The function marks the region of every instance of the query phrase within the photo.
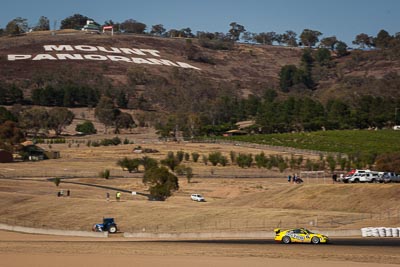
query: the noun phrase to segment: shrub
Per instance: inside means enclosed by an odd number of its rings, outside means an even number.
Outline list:
[[[184,157],[184,152],[182,151],[177,151],[176,155],[178,160],[180,161],[178,162],[182,162]]]
[[[236,152],[232,151],[230,151],[230,158],[233,165],[236,161]]]
[[[205,165],[208,165],[208,156],[207,155],[203,155],[202,158],[203,161]]]
[[[110,171],[109,169],[105,169],[105,170],[100,172],[99,174],[100,178],[102,178],[109,179],[110,175]]]
[[[79,124],[77,125],[75,130],[84,134],[96,134],[97,132],[97,131],[94,126],[92,122],[88,121],[83,122],[85,123]]]
[[[191,181],[192,176],[193,178],[193,169],[191,167],[187,167],[186,170],[186,177],[189,184]]]
[[[223,166],[226,166],[228,162],[228,160],[226,156],[221,156],[220,159],[219,163]]]
[[[58,177],[57,177],[53,179],[53,181],[57,187],[58,187],[61,182],[61,179]]]
[[[239,167],[243,168],[246,167],[251,167],[253,160],[252,154],[245,154],[239,153],[238,157],[237,157],[236,161]]]
[[[190,154],[189,153],[185,153],[184,157],[185,161],[189,161],[190,159]]]
[[[193,162],[198,162],[199,154],[196,152],[194,152],[190,155],[192,155]]]
[[[215,166],[219,163],[220,163],[221,158],[222,156],[221,152],[214,152],[209,154],[208,159],[211,163],[214,167]]]
[[[265,156],[264,152],[260,152],[262,153],[256,155],[255,158],[256,163],[257,167],[261,168],[263,167],[267,167],[267,161],[268,161],[266,157]]]

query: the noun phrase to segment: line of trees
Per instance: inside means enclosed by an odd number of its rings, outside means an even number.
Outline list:
[[[347,48],[347,44],[342,41],[338,40],[336,36],[329,36],[319,39],[324,34],[319,31],[311,29],[304,29],[299,35],[290,29],[283,33],[277,33],[273,31],[256,33],[247,31],[244,26],[236,22],[231,22],[227,33],[218,32],[212,33],[199,30],[195,35],[190,28],[174,29],[167,30],[162,23],[153,25],[149,29],[146,24],[130,18],[122,22],[115,22],[112,20],[108,20],[101,24],[94,22],[97,26],[114,26],[114,31],[121,33],[148,34],[163,37],[171,37],[196,38],[200,39],[205,46],[218,49],[220,46],[210,45],[209,40],[219,40],[219,42],[232,42],[239,41],[271,45],[273,44],[284,45],[294,47],[299,46],[310,47],[314,47],[318,44],[322,47],[332,50],[339,50]],[[382,29],[377,34],[375,37],[364,33],[357,34],[352,44],[357,45],[361,48],[391,48],[399,46],[400,40],[400,32],[390,35],[387,31]],[[35,31],[46,30],[50,30],[50,22],[47,17],[41,16],[36,24],[30,27],[28,25],[27,19],[19,17],[12,20],[6,25],[5,29],[0,29],[0,34],[15,35],[28,32],[30,29]],[[66,18],[61,21],[60,29],[76,29],[80,30],[85,25],[87,20],[95,21],[87,16],[79,14],[75,14]]]
[[[179,114],[170,115],[159,120],[156,125],[160,137],[176,138],[177,131],[182,131],[185,137],[222,135],[229,130],[236,128],[235,122],[254,118],[256,124],[246,129],[250,133],[275,133],[308,131],[344,129],[363,129],[375,127],[379,128],[390,127],[395,124],[394,112],[396,107],[400,106],[400,99],[366,96],[362,96],[356,99],[350,104],[340,99],[329,99],[325,104],[308,97],[290,97],[286,99],[278,99],[275,90],[268,90],[263,97],[253,96],[240,100],[233,98],[225,97],[225,101],[218,102],[219,113]]]

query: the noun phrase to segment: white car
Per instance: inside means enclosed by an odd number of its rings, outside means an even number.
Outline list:
[[[191,198],[193,201],[201,202],[205,202],[205,200],[203,196],[199,194],[193,194],[192,193]]]
[[[375,183],[380,182],[381,179],[380,178],[377,172],[365,172],[363,173],[356,173],[349,177],[348,177],[347,181],[350,183],[358,183],[362,182]]]

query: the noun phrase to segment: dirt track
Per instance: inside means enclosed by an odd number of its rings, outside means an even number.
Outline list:
[[[398,247],[386,246],[348,246],[295,244],[286,246],[286,245],[257,242],[248,244],[228,242],[205,243],[169,242],[138,242],[120,238],[98,239],[50,236],[23,234],[0,231],[0,244],[1,266],[13,267],[32,266],[94,266],[98,267],[107,266],[161,266],[186,266],[194,264],[202,266],[277,266],[291,266],[295,265],[299,267],[308,266],[358,266],[362,267],[383,266],[391,266],[400,264],[400,257],[398,253]]]

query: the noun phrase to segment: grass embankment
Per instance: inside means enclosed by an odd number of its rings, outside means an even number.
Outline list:
[[[224,137],[232,140],[256,143],[261,144],[290,147],[330,152],[338,152],[347,154],[362,153],[374,153],[379,154],[391,152],[396,152],[400,151],[400,131],[386,130],[373,131],[367,130],[342,130],[340,131],[323,131],[304,133],[290,133],[276,134],[260,135],[244,136]]]

